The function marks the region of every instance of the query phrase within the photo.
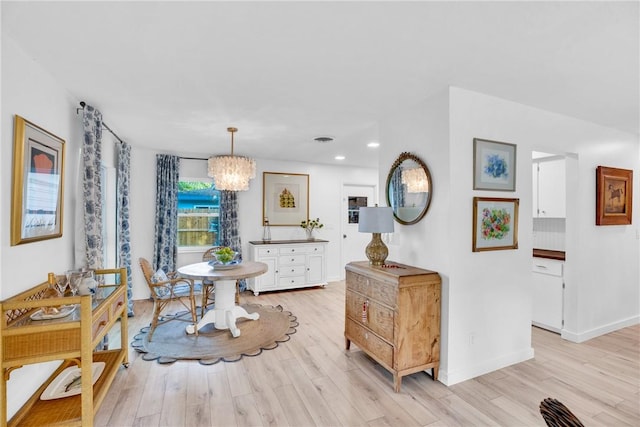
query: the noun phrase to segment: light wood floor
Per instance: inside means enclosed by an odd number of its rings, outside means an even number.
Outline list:
[[[631,327],[579,344],[563,341],[558,335],[533,327],[534,359],[449,387],[434,381],[422,372],[403,378],[401,394],[393,392],[391,375],[352,345],[351,351],[344,350],[344,282],[334,282],[323,288],[261,294],[255,298],[251,292],[242,293],[242,301],[282,306],[298,317],[299,325],[291,340],[256,357],[245,357],[238,362],[203,366],[196,362],[178,362],[172,365],[143,361],[135,351],[130,351],[130,367],[120,371],[95,420],[96,426],[442,426],[546,426],[537,408],[544,397],[554,397],[567,405],[586,426],[640,426],[640,326]],[[136,304],[136,317],[129,319],[130,338],[149,322],[151,303],[139,300]]]

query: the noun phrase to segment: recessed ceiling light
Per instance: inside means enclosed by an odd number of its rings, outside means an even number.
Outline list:
[[[380,144],[377,142],[371,142],[367,144],[367,147],[371,148],[375,148],[379,147]]]
[[[335,160],[345,160],[345,156],[341,155],[337,155],[336,157],[335,155]]]
[[[334,141],[334,138],[330,136],[326,136],[318,136],[312,139],[316,142],[322,143],[326,143]]]

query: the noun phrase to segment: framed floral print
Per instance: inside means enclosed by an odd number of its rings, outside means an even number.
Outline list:
[[[628,225],[632,224],[632,193],[633,171],[629,170],[602,166],[598,166],[596,170],[596,225]]]
[[[301,222],[308,220],[309,200],[309,174],[303,174],[268,172],[263,172],[263,225],[268,221],[269,226],[300,226]]]
[[[17,115],[14,122],[14,143],[12,189],[11,234],[11,246],[47,239],[61,237],[63,228],[64,153],[65,141],[46,130]]]
[[[518,229],[518,217],[519,199],[499,198],[490,198],[474,197],[473,202],[473,239],[472,248],[473,252],[496,250],[517,249],[518,245],[517,233]]]
[[[515,191],[516,187],[516,145],[507,143],[474,138],[474,171],[473,190],[482,190]]]

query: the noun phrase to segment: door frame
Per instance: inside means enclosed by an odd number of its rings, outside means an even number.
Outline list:
[[[342,268],[340,268],[340,279],[345,280],[345,272],[344,268],[345,262],[345,246],[346,224],[343,217],[347,195],[345,189],[348,186],[370,188],[373,192],[373,198],[368,206],[374,206],[375,204],[379,204],[378,184],[343,182],[341,186],[341,202],[339,206],[340,230],[340,261]],[[364,254],[364,247],[363,252]]]

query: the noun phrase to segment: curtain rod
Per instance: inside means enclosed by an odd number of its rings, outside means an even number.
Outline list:
[[[209,160],[207,158],[189,157],[177,156],[181,159],[192,160],[201,160],[205,161]]]
[[[115,133],[115,132],[110,129],[104,121],[101,122],[101,123],[104,128],[108,131],[122,144],[125,142]],[[83,101],[82,101],[78,104],[80,104],[83,110],[86,105],[87,104]],[[81,109],[77,109],[77,114],[78,112]]]

